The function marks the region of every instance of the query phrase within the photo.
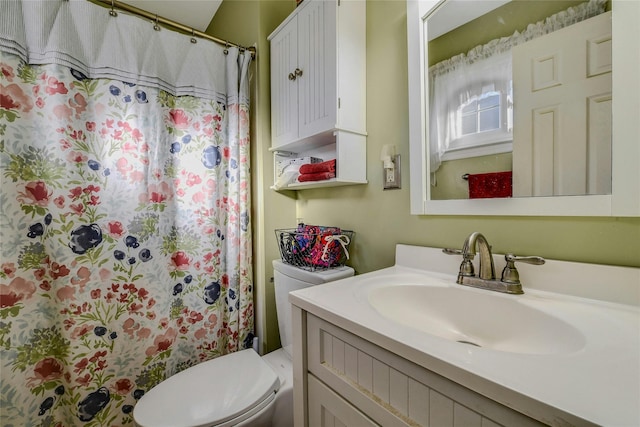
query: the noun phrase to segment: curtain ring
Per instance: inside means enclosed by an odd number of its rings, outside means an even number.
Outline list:
[[[113,0],[111,0],[111,10],[109,11],[109,15],[113,17],[117,17],[118,13],[115,10],[115,1]]]
[[[155,23],[153,27],[154,30],[156,31],[160,31],[161,29],[161,28],[158,23],[158,16],[156,13],[155,18]]]
[[[244,54],[246,50],[247,49],[241,46],[239,48],[239,54],[244,55]]]
[[[225,49],[223,51],[224,54],[227,55],[228,55],[229,50],[228,49],[230,46],[229,42],[226,42],[225,45]]]
[[[195,36],[195,31],[193,27],[192,30],[192,35],[191,40],[190,38],[191,43],[196,44],[197,42],[197,40]]]

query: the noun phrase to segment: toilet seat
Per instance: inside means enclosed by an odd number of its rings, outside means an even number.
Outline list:
[[[280,383],[278,376],[270,366],[251,348],[226,355],[191,367],[167,379],[146,393],[137,403],[133,413],[135,422],[141,427],[205,427],[222,425],[234,425],[252,416],[269,405],[274,400],[275,394],[279,389]]]

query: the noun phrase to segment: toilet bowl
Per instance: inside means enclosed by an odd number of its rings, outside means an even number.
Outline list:
[[[312,273],[274,259],[273,264],[277,314],[282,347],[261,357],[251,349],[243,350],[201,363],[170,377],[150,390],[137,402],[133,412],[134,421],[138,427],[211,427],[216,426],[293,427],[293,375],[291,355],[291,307],[288,301],[288,295],[291,291],[352,276],[355,271],[349,267],[341,267]]]

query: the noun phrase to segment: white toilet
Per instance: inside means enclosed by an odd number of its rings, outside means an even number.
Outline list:
[[[309,272],[284,263],[279,260],[273,260],[276,307],[282,348],[260,357],[255,351],[249,349],[236,352],[196,365],[168,378],[145,394],[137,403],[133,412],[134,421],[138,427],[211,427],[216,426],[293,427],[293,398],[291,348],[291,309],[288,299],[288,292],[352,276],[355,271],[348,266],[321,271]]]

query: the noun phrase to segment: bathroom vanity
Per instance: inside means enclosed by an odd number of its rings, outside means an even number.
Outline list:
[[[400,245],[396,249],[396,266],[291,293],[289,301],[293,304],[295,424],[300,426],[339,425],[431,426],[640,425],[640,269],[553,261],[541,266],[518,265],[525,295],[510,295],[455,284],[461,257],[446,256],[441,249]],[[498,273],[505,264],[503,256],[493,255]]]

